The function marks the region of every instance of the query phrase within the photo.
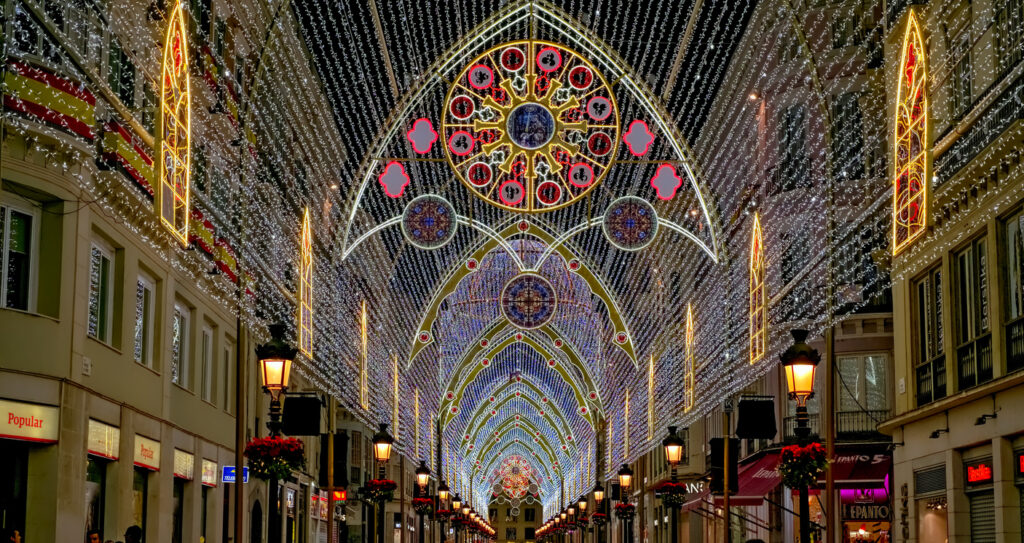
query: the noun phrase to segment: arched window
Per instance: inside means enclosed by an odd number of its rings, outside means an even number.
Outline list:
[[[311,232],[309,213],[308,207],[304,215],[301,238],[300,263],[300,275],[299,344],[301,352],[312,359],[313,348],[312,343],[313,316],[312,297],[313,262]]]
[[[692,309],[692,305],[688,303],[686,318],[684,364],[684,412],[690,411],[694,404],[695,373],[694,360],[694,322]]]
[[[165,41],[162,68],[160,143],[160,183],[155,200],[161,221],[183,245],[188,245],[188,223],[190,207],[190,92],[188,70],[188,53],[183,6],[179,1],[172,11]]]
[[[909,15],[902,51],[894,125],[894,149],[893,254],[897,254],[925,232],[928,200],[928,120],[926,63],[924,43],[915,14],[912,10]]]
[[[749,325],[750,347],[750,364],[755,363],[764,357],[766,350],[766,338],[767,316],[765,276],[765,260],[762,235],[759,214],[755,214],[752,235],[749,271]]]

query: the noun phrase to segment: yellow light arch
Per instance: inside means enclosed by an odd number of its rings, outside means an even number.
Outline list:
[[[749,271],[749,325],[750,347],[750,364],[755,363],[763,358],[766,352],[767,316],[765,273],[765,260],[761,225],[759,214],[755,214],[752,232],[751,249]]]
[[[160,183],[155,195],[155,205],[162,222],[182,245],[188,245],[188,224],[190,208],[190,91],[187,37],[182,3],[178,2],[171,13],[164,46],[161,82],[161,106],[159,147],[160,157]]]
[[[694,320],[693,316],[692,305],[688,303],[687,308],[685,336],[684,389],[684,412],[688,412],[693,408],[694,404],[695,375],[694,352]]]
[[[312,321],[313,313],[312,302],[313,258],[309,209],[305,208],[301,238],[300,272],[299,340],[300,351],[308,357],[312,358],[313,354],[312,337]]]
[[[894,189],[893,208],[893,255],[898,254],[926,231],[927,219],[929,173],[928,154],[928,118],[926,56],[923,38],[914,12],[910,10],[899,67],[899,80],[894,123],[893,178]]]

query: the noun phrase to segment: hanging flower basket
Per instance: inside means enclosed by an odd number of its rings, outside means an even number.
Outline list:
[[[373,479],[368,481],[363,489],[363,493],[369,500],[381,503],[392,500],[394,492],[397,488],[397,482],[387,479]]]
[[[827,467],[828,461],[825,448],[820,443],[814,442],[805,446],[793,445],[783,448],[780,455],[780,462],[777,469],[781,476],[783,484],[790,488],[798,489],[804,487],[812,487],[816,485],[818,477]]]
[[[442,521],[446,521],[452,514],[452,510],[442,509],[438,509],[435,514],[438,519]]]
[[[412,499],[412,505],[416,514],[421,515],[426,515],[430,514],[433,508],[433,499],[429,498],[420,497]]]
[[[305,461],[302,441],[295,438],[284,438],[273,436],[262,438],[253,438],[247,444],[244,450],[244,455],[248,460],[248,465],[254,476],[262,480],[277,479],[283,479],[289,476],[292,472],[303,468]]]
[[[580,514],[576,520],[576,524],[581,528],[587,528],[589,521],[589,517],[585,514]]]
[[[618,519],[623,520],[630,520],[634,518],[636,514],[636,506],[631,503],[620,503],[615,505],[615,514]]]
[[[607,524],[608,518],[607,514],[603,513],[594,513],[591,518],[592,521],[595,526],[603,526]]]
[[[656,496],[660,498],[664,506],[671,508],[676,508],[681,506],[686,502],[687,494],[687,487],[684,482],[665,481],[656,488]]]

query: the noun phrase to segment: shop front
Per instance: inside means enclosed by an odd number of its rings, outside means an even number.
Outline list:
[[[93,419],[89,419],[88,423],[87,446],[87,463],[85,488],[86,504],[85,516],[86,524],[86,530],[97,530],[104,533],[108,487],[108,472],[112,463],[118,460],[120,441],[120,428]]]
[[[842,446],[836,448],[836,454],[832,463],[833,481],[839,495],[839,507],[841,511],[842,535],[844,543],[864,542],[889,543],[892,539],[891,531],[892,521],[892,495],[890,487],[890,473],[892,469],[892,456],[884,447]],[[825,477],[820,477],[819,488],[825,488]]]
[[[33,452],[41,448],[58,443],[59,411],[58,407],[0,399],[0,528],[16,529],[27,538],[30,531],[27,526],[29,496],[28,479]]]

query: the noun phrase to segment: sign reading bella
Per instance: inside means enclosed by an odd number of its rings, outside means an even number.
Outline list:
[[[54,443],[58,441],[59,417],[59,411],[57,407],[18,402],[9,400],[0,400],[0,438],[7,438],[46,443]]]

